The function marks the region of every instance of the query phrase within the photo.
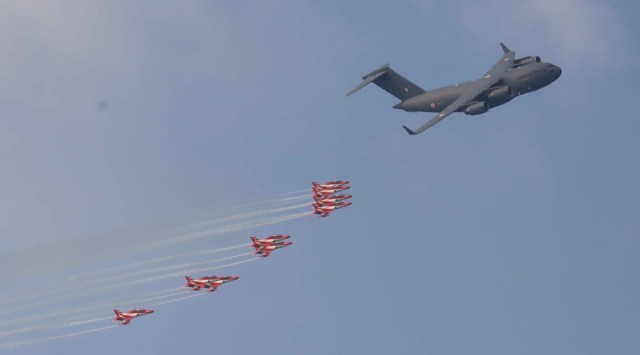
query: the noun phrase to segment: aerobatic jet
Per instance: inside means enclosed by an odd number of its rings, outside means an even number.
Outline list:
[[[286,239],[288,239],[291,237],[288,235],[271,235],[271,236],[263,238],[264,239],[257,239],[257,237],[251,237],[251,238],[254,243],[254,245],[257,243],[279,243]]]
[[[313,204],[314,208],[317,207],[344,207],[349,206],[353,203],[351,202],[339,201],[341,202],[323,202],[315,203]]]
[[[325,183],[325,184],[329,184],[340,185],[348,184],[351,182],[347,180],[336,180],[334,181],[330,181]]]
[[[317,183],[319,182],[312,181],[312,185],[316,188],[326,189],[330,189],[336,187],[349,184],[349,181],[344,181],[338,180],[340,181],[330,181],[323,184]]]
[[[352,197],[352,195],[340,195],[320,196],[314,195],[313,198],[316,203],[333,203],[348,199]]]
[[[260,239],[254,236],[250,237],[252,241],[252,248],[256,248],[254,254],[259,256],[265,257],[269,256],[274,250],[288,246],[292,244],[292,242],[286,242],[282,240],[290,238],[290,236],[276,235]]]
[[[189,276],[185,276],[187,283],[184,287],[189,287],[196,291],[203,289],[209,289],[210,293],[216,291],[219,286],[225,283],[233,281],[240,278],[237,276],[205,276],[198,279],[193,279]]]
[[[134,309],[127,312],[122,312],[117,309],[113,309],[116,316],[112,321],[121,321],[121,325],[126,325],[130,323],[132,319],[149,314],[154,313],[154,310],[138,309]]]
[[[329,205],[313,204],[314,212],[314,214],[317,214],[321,216],[321,217],[325,217],[335,210],[341,208],[351,205],[351,202],[346,202],[345,204],[337,205]]]
[[[334,186],[336,187],[328,188],[319,188],[313,187],[312,190],[313,188],[314,195],[323,196],[331,195],[337,192],[342,191],[349,189],[350,189],[350,186]]]
[[[535,91],[552,83],[561,75],[562,71],[559,67],[550,63],[542,62],[539,56],[531,56],[515,59],[515,53],[508,48],[504,44],[500,43],[504,53],[498,62],[481,78],[473,81],[427,91],[408,80],[393,70],[386,64],[363,77],[364,81],[346,95],[349,96],[368,84],[372,82],[400,100],[393,108],[400,109],[409,112],[437,112],[436,116],[414,131],[404,126],[402,127],[411,135],[419,134],[436,124],[454,112],[463,112],[468,115],[478,115],[486,112],[491,108],[499,106],[508,102],[520,95]]]

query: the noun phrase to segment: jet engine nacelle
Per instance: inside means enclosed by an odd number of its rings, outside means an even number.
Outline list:
[[[464,113],[468,115],[476,115],[484,113],[488,111],[488,106],[486,102],[477,102],[468,106],[464,109]]]
[[[502,99],[510,97],[512,92],[509,86],[504,86],[498,88],[492,89],[487,92],[487,97],[490,99]]]
[[[513,64],[513,68],[523,66],[528,64],[537,63],[541,62],[541,58],[538,56],[530,56],[521,58],[514,60]]]

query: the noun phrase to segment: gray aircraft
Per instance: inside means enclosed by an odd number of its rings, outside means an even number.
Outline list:
[[[540,56],[531,56],[515,59],[515,53],[508,48],[501,42],[500,44],[505,54],[481,79],[451,86],[426,91],[408,80],[393,70],[386,64],[363,77],[364,81],[346,95],[349,96],[368,84],[372,82],[402,101],[392,107],[410,112],[438,112],[438,114],[421,127],[414,131],[404,126],[402,127],[411,135],[420,134],[454,112],[463,112],[468,115],[476,115],[484,113],[490,109],[508,102],[520,95],[535,91],[550,84],[561,75],[561,69],[557,66],[550,63],[541,62]]]

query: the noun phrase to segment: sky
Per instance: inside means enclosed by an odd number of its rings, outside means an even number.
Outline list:
[[[6,350],[12,354],[107,354],[116,351],[168,354],[199,352],[289,354],[417,353],[438,354],[633,354],[638,347],[637,321],[640,317],[640,208],[639,124],[635,104],[640,76],[637,14],[640,6],[630,1],[556,0],[506,1],[403,1],[367,3],[332,1],[108,1],[0,1],[0,239],[1,297],[14,297],[13,288],[35,298],[72,265],[73,273],[165,255],[143,250],[127,254],[128,249],[164,238],[180,223],[233,215],[232,206],[299,194],[313,180],[349,179],[354,204],[324,219],[309,216],[202,238],[181,252],[246,244],[249,235],[290,234],[295,244],[270,257],[224,269],[242,278],[214,294],[159,306],[155,314],[134,321],[132,325]],[[345,98],[365,74],[385,63],[426,90],[479,78],[501,57],[500,41],[521,56],[535,55],[562,68],[562,76],[549,86],[478,116],[452,115],[421,135],[410,138],[400,126],[418,127],[432,116],[391,109],[398,101],[373,84]],[[35,339],[102,327],[98,324],[31,333],[19,339]],[[161,281],[168,287],[182,287],[183,279]],[[103,253],[81,249],[84,244],[95,246]],[[0,345],[15,340],[5,336]]]

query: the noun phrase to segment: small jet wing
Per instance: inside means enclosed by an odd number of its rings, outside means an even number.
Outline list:
[[[468,103],[483,92],[502,79],[507,71],[512,68],[515,56],[515,52],[509,50],[505,45],[501,43],[504,52],[505,52],[501,59],[487,72],[483,78],[473,82],[461,96],[421,127],[414,131],[404,126],[402,127],[411,135],[416,135],[421,133],[436,124],[449,115],[457,110],[464,105]]]

